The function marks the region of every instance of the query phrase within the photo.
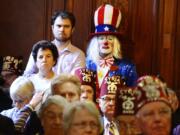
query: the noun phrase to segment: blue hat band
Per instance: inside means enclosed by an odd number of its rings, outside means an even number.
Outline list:
[[[111,25],[103,25],[105,24],[96,26],[95,31],[95,33],[110,32],[117,32],[115,27],[114,27]]]

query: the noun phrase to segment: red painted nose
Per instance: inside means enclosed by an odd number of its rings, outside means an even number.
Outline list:
[[[104,42],[104,45],[108,45],[108,42]]]

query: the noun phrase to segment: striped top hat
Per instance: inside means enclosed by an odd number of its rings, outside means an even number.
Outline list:
[[[95,36],[96,35],[115,35],[117,36],[121,34],[118,31],[117,33],[117,28],[119,27],[121,20],[121,14],[120,9],[116,8],[109,4],[105,4],[101,5],[95,12],[94,17],[95,30],[95,33],[91,33],[90,36],[91,37]]]

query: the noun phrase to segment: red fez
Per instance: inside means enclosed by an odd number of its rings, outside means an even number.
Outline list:
[[[100,97],[101,97],[108,94],[116,94],[117,90],[121,88],[122,87],[124,83],[121,78],[120,76],[111,76],[113,77],[107,76],[109,77],[106,77],[101,86],[100,93]]]
[[[75,75],[80,79],[81,83],[81,85],[88,85],[93,87],[94,90],[95,86],[96,76],[95,72],[89,69],[85,68],[80,68],[75,71]]]
[[[165,88],[167,88],[164,82],[163,82],[158,78],[154,76],[153,76],[145,75],[147,76],[143,76],[139,78],[137,82],[138,96],[138,103],[137,108],[138,110],[146,104],[148,104],[150,102],[156,102],[158,101],[163,102],[170,106],[171,107],[170,103],[168,99],[167,89]]]
[[[124,115],[134,115],[136,113],[137,97],[137,93],[136,88],[128,87],[124,87],[118,90],[116,95],[115,110],[115,116]]]
[[[10,56],[7,56],[3,57],[3,64],[2,71],[6,71],[14,73],[18,75],[20,75],[22,72],[22,65],[23,67],[22,62],[23,60],[21,56],[19,57]]]

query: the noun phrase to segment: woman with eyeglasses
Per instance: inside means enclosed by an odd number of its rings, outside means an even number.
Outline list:
[[[64,109],[68,106],[68,102],[67,101],[64,97],[57,95],[52,95],[54,96],[49,96],[46,100],[42,105],[39,111],[39,116],[43,129],[43,135],[64,135],[64,130],[63,123],[64,125],[63,118],[63,113]]]
[[[65,109],[63,119],[64,123],[64,127],[65,135],[75,135],[73,134],[82,135],[86,135],[84,134],[93,135],[100,135],[100,134],[102,130],[102,126],[100,120],[100,114],[95,104],[91,101],[83,101],[85,102],[79,101],[77,101],[72,103]]]

